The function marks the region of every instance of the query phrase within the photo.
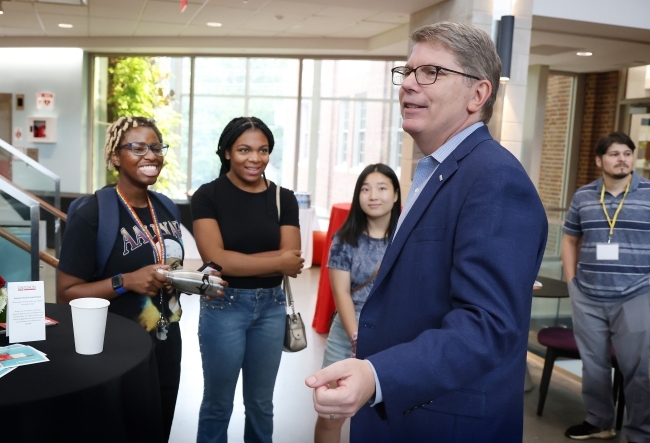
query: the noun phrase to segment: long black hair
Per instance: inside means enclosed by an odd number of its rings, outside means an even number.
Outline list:
[[[358,239],[363,232],[367,230],[367,216],[363,211],[360,204],[360,197],[361,189],[368,175],[376,171],[389,178],[397,195],[397,199],[393,205],[389,225],[385,234],[384,240],[388,241],[395,229],[400,216],[401,204],[401,193],[398,179],[393,169],[386,165],[381,163],[368,165],[360,174],[355,185],[354,194],[350,211],[344,223],[338,231],[339,237],[342,243],[347,243],[354,247],[358,247]]]
[[[224,129],[219,139],[218,146],[216,153],[221,161],[221,167],[219,176],[226,174],[230,169],[230,160],[226,159],[225,153],[231,150],[234,143],[237,139],[243,133],[248,130],[261,130],[268,140],[269,154],[272,152],[274,145],[274,138],[272,132],[263,121],[256,117],[238,117],[231,120]]]

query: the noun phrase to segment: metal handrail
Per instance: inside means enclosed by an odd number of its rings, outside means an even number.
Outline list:
[[[0,237],[1,237],[18,247],[29,253],[31,252],[31,245],[23,240],[19,238],[14,235],[9,231],[1,227],[0,228]],[[59,260],[47,253],[39,250],[39,259],[44,262],[53,267],[56,268],[58,267]]]
[[[52,179],[54,182],[54,207],[59,210],[60,215],[61,202],[60,181],[60,177],[10,144],[1,139],[0,140],[0,146],[4,149],[41,173]],[[54,228],[55,252],[56,257],[59,257],[61,245],[61,219],[65,220],[65,216],[64,218],[47,208],[52,206],[42,200],[38,199],[41,202],[47,204],[42,207],[55,215]],[[22,192],[26,192],[24,189]]]
[[[42,209],[43,209],[50,213],[56,217],[64,221],[67,221],[67,215],[46,201],[37,196],[12,182],[5,177],[0,175],[0,180],[3,180],[9,183],[18,190],[24,193],[34,200],[38,202]]]
[[[4,192],[30,208],[30,224],[31,230],[30,234],[31,244],[29,247],[31,267],[31,275],[32,281],[36,281],[40,280],[39,275],[39,260],[40,256],[39,251],[39,231],[40,209],[39,203],[24,192],[18,189],[10,182],[6,180],[0,180],[0,191]]]

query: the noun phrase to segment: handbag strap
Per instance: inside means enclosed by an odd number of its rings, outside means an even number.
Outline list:
[[[352,289],[351,294],[353,294],[365,287],[373,281],[377,275],[379,270],[379,266],[378,266],[368,280],[367,280],[362,284],[358,286],[353,290]]]
[[[288,276],[284,275],[283,278],[283,287],[285,294],[287,300],[291,308],[292,315],[295,315],[295,307],[291,289]],[[280,223],[281,210],[280,201],[280,187],[276,185],[276,204],[278,212],[278,222]]]

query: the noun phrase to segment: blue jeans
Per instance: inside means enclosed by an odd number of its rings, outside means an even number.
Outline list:
[[[225,297],[211,300],[201,299],[199,327],[199,338],[204,378],[204,393],[199,415],[197,442],[227,443],[227,431],[233,408],[234,393],[241,369],[243,377],[243,396],[246,416],[244,438],[245,443],[272,442],[273,426],[273,391],[282,353],[286,314],[285,305],[285,296],[280,286],[268,289],[224,289]]]

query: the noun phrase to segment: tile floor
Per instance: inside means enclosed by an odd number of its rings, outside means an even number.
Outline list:
[[[308,349],[295,354],[284,353],[275,389],[275,420],[274,443],[300,443],[313,441],[313,428],[316,418],[312,405],[311,392],[302,381],[321,366],[325,337],[318,334],[308,327],[307,331]],[[538,398],[537,388],[541,374],[542,360],[534,356],[529,356],[529,367],[536,389],[525,395],[524,443],[552,443],[573,441],[564,437],[563,433],[566,428],[583,420],[585,411],[580,396],[580,382],[577,377],[566,372],[554,372],[542,418],[535,415]],[[182,296],[184,314],[181,326],[184,347],[180,390],[170,442],[182,443],[195,441],[198,415],[202,394],[202,378],[201,363],[196,332],[198,319],[198,296]],[[318,267],[305,270],[292,285],[297,307],[307,326],[311,325],[315,305],[319,271]],[[243,443],[244,412],[240,385],[238,385],[233,414],[229,430],[229,443]],[[186,260],[186,268],[192,269],[201,264]],[[342,443],[347,443],[349,430],[347,425],[343,433]],[[625,437],[618,436],[613,442],[625,443]]]

